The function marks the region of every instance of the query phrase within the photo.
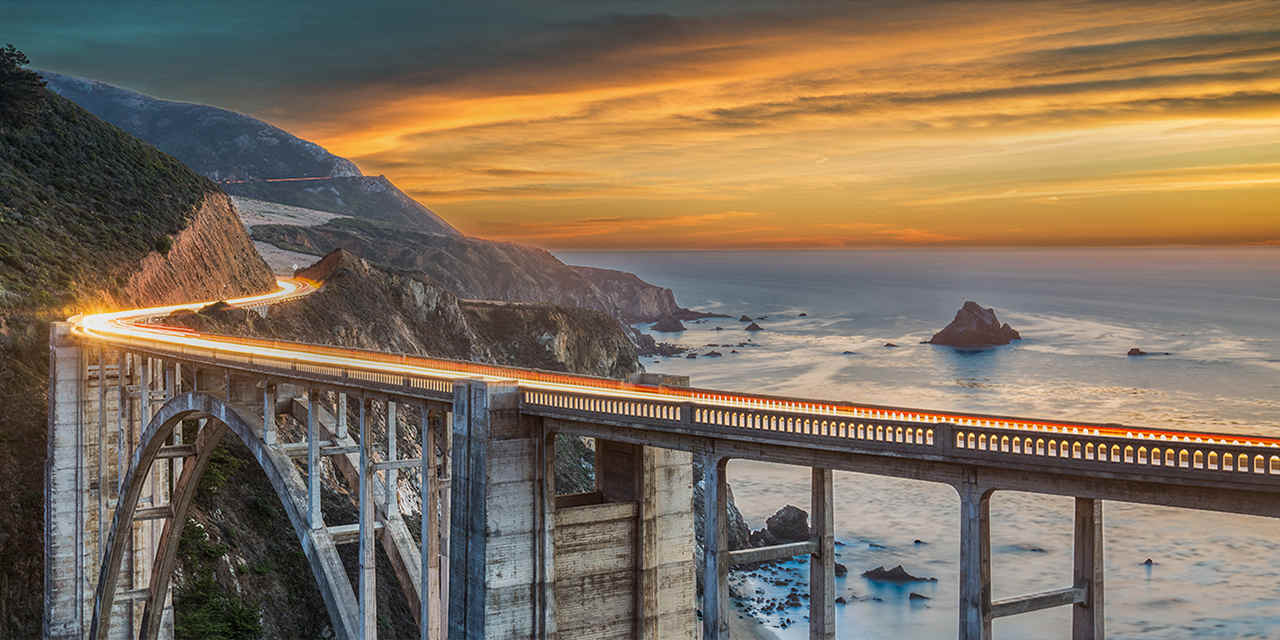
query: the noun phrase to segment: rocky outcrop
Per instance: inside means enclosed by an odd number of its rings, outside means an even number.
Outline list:
[[[902,565],[898,565],[889,570],[882,566],[866,571],[861,575],[871,580],[882,582],[902,583],[915,582],[936,582],[937,578],[929,578],[919,577],[909,574]]]
[[[1012,341],[1021,339],[1020,334],[1006,323],[1002,325],[998,320],[993,309],[981,307],[977,302],[966,301],[951,323],[941,331],[937,333],[927,342],[931,344],[965,348],[981,348],[1008,344]]]
[[[766,519],[766,526],[759,530],[752,531],[750,535],[750,542],[752,547],[758,547],[805,541],[810,539],[811,535],[807,512],[792,505],[786,505],[773,515]]]
[[[724,317],[716,314],[693,311],[679,306],[671,289],[650,284],[632,273],[609,269],[570,265],[571,269],[586,278],[617,311],[621,319],[629,323],[654,321],[669,317],[678,320],[691,320],[709,317]]]
[[[726,527],[728,534],[729,550],[736,550],[750,547],[750,530],[736,505],[731,486],[727,492],[726,520]],[[705,486],[702,477],[702,465],[695,456],[693,467],[695,481],[693,489],[693,500],[695,523],[695,535],[698,549],[701,549],[703,538],[703,526],[705,510],[704,501]]]
[[[117,297],[121,307],[159,305],[212,299],[237,297],[249,293],[271,291],[275,286],[275,279],[247,236],[229,199],[222,193],[208,193],[196,208],[188,226],[174,236],[168,253],[153,252],[144,257]]]
[[[603,311],[625,322],[653,321],[663,317],[691,319],[706,315],[678,307],[670,290],[648,284],[631,274],[607,270],[570,267],[545,250],[519,244],[396,229],[344,217],[318,226],[260,225],[252,229],[254,238],[286,250],[319,255],[341,248],[381,266],[419,272],[461,298],[513,302],[536,302]]]
[[[760,325],[755,322],[751,322],[745,329],[747,331],[751,331],[755,332],[765,330]]]
[[[641,370],[633,345],[616,321],[601,312],[543,305],[490,303],[462,300],[419,274],[382,271],[346,251],[337,251],[299,274],[325,283],[319,291],[298,300],[273,306],[265,318],[247,310],[211,307],[199,314],[175,316],[170,322],[208,332],[252,336],[376,350],[490,362],[624,378]]]
[[[668,316],[658,320],[650,327],[652,331],[661,332],[681,332],[687,330],[681,321],[673,317]]]

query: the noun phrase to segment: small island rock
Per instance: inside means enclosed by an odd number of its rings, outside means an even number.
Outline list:
[[[915,582],[936,581],[936,578],[926,578],[913,576],[907,572],[901,564],[891,569],[886,569],[882,566],[864,572],[862,576],[874,581],[903,583],[908,582]]]
[[[739,321],[740,322],[751,322],[752,319],[748,316],[744,314],[740,316]]]
[[[810,534],[807,511],[791,505],[786,505],[767,519],[765,528],[750,533],[750,543],[752,547],[770,546],[785,543],[806,541],[810,538]]]
[[[671,316],[667,316],[660,319],[652,325],[651,330],[661,332],[677,332],[684,331],[687,329],[680,320]]]
[[[1006,323],[1002,325],[998,320],[993,309],[981,307],[977,302],[966,301],[951,323],[927,341],[931,344],[965,348],[978,348],[1005,345],[1021,338],[1020,334]]]
[[[762,327],[755,322],[751,322],[745,329],[747,331],[762,331],[764,327]]]

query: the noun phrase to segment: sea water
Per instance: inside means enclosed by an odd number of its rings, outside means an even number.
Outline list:
[[[1280,436],[1280,249],[1276,248],[1232,249],[1089,249],[758,252],[559,252],[567,263],[628,270],[655,284],[671,287],[682,305],[732,316],[691,323],[680,333],[653,333],[656,339],[725,354],[721,358],[645,358],[647,370],[690,376],[695,386],[901,406]],[[1107,631],[1111,638],[1280,638],[1280,520],[1109,502],[1104,507]],[[834,500],[839,559],[850,571],[836,586],[849,603],[836,607],[840,638],[954,638],[957,626],[959,501],[948,485],[836,472]],[[1071,582],[1072,504],[1071,499],[997,491],[991,503],[993,596],[997,598],[1068,586]],[[808,469],[734,460],[727,471],[739,507],[753,529],[785,503],[808,509]],[[1010,345],[973,353],[920,343],[947,324],[966,299],[991,307],[1024,336]],[[1060,608],[999,619],[993,624],[996,638],[1070,638],[1070,609]],[[780,598],[791,588],[764,581],[767,576],[807,585],[807,567],[801,559],[767,574],[735,574],[740,589],[753,597]],[[882,585],[859,576],[869,568],[898,565],[938,582]],[[781,638],[807,638],[804,607],[764,617]],[[746,333],[742,313],[757,319],[764,331]],[[1170,354],[1128,357],[1130,347]]]

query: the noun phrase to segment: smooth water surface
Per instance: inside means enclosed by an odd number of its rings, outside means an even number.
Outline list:
[[[1051,418],[1280,435],[1280,249],[1134,249],[751,252],[559,253],[567,263],[622,269],[674,290],[681,305],[732,316],[687,324],[685,333],[654,334],[656,339],[724,353],[723,358],[645,358],[648,370],[689,375],[696,386],[883,404]],[[1280,638],[1280,521],[1116,503],[1105,504],[1107,633],[1113,638]],[[850,604],[838,606],[840,638],[954,638],[957,617],[958,499],[948,486],[837,472],[836,519],[840,559],[851,571],[837,585]],[[992,503],[994,596],[1001,597],[1066,586],[1071,580],[1071,500],[998,492]],[[754,528],[785,503],[808,508],[808,472],[804,469],[735,460],[728,469],[738,505]],[[1025,337],[1014,345],[973,353],[919,343],[947,324],[965,299],[993,308]],[[1068,608],[996,620],[996,638],[1070,638]],[[898,564],[939,582],[900,586],[875,584],[858,576],[864,569]],[[777,598],[789,589],[741,575],[747,593]],[[807,638],[802,608],[782,614],[799,622],[777,632],[782,638]],[[740,315],[759,317],[765,332],[746,333]],[[1127,357],[1131,346],[1171,355]],[[806,568],[798,561],[793,577],[806,582]],[[912,590],[931,599],[910,601]]]

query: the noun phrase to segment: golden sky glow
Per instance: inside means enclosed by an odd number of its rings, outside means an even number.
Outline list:
[[[200,90],[223,94],[180,94],[253,113],[356,161],[367,174],[384,174],[466,233],[557,248],[857,247],[886,245],[1264,244],[1280,242],[1280,1],[1194,2],[1163,0],[954,3],[914,1],[667,6],[668,13],[632,15],[606,8],[548,3],[543,13],[511,7],[491,15],[509,21],[500,29],[477,18],[442,24],[441,35],[413,34],[414,19],[381,13],[387,51],[354,51],[341,64],[311,60],[322,48],[291,58],[252,50],[260,65],[200,79]],[[255,74],[270,72],[281,78],[279,87],[260,87]],[[350,36],[354,48],[376,45],[376,33]],[[485,36],[440,40],[469,27]],[[564,12],[600,12],[581,19]]]
[[[970,244],[1250,243],[1280,240],[1280,5],[1271,1],[1216,4],[1128,4],[1071,8],[1032,4],[924,6],[773,22],[745,17],[719,25],[699,24],[672,38],[647,41],[534,74],[518,69],[481,80],[467,79],[359,104],[351,122],[316,128],[314,136],[370,173],[384,173],[468,233],[553,247],[766,247]]]

